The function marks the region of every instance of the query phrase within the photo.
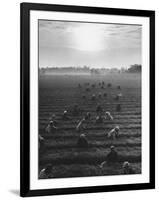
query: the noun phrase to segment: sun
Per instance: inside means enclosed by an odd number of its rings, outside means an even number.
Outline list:
[[[82,26],[77,28],[76,28],[73,33],[73,34],[75,45],[76,48],[83,51],[99,51],[103,49],[102,36],[101,31],[96,28],[88,26]]]

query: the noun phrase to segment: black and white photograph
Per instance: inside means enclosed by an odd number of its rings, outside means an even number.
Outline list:
[[[142,135],[141,131],[142,127],[141,122],[141,95],[142,51],[141,46],[142,40],[141,36],[142,30],[142,25],[137,25],[117,24],[59,21],[39,20],[38,24],[39,38],[39,142],[39,179],[94,176],[101,176],[133,174],[140,174],[142,171],[141,153],[142,145],[141,139]]]
[[[26,3],[21,5],[21,122],[21,196],[27,196],[80,193],[146,189],[154,187],[154,163],[155,159],[154,148],[155,143],[154,114],[154,82],[155,78],[154,63],[154,11],[88,7],[63,5],[33,4]]]

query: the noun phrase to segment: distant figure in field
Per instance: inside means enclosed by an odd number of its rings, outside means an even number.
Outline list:
[[[108,83],[107,86],[108,87],[110,88],[112,85],[111,83]]]
[[[93,94],[91,98],[93,100],[97,99],[96,98],[95,94]]]
[[[69,119],[68,112],[66,109],[63,113],[62,118],[64,120],[68,120]]]
[[[51,164],[47,164],[45,168],[44,168],[40,171],[39,176],[40,179],[51,178],[52,176],[52,165]]]
[[[117,152],[118,151],[116,151],[114,146],[112,146],[110,147],[110,151],[108,154],[107,153],[106,160],[100,164],[100,168],[102,168],[106,166],[108,163],[108,165],[111,164],[118,162],[119,156]]]
[[[118,84],[117,89],[121,90],[121,86],[119,85]]]
[[[112,121],[113,120],[113,116],[109,113],[111,112],[106,111],[105,114],[105,119],[107,120],[111,120]]]
[[[103,117],[100,115],[96,117],[96,123],[103,123]]]
[[[120,93],[115,96],[115,100],[119,100],[120,98],[121,96],[122,98],[122,94]]]
[[[117,95],[113,98],[117,101],[119,100],[119,96]]]
[[[88,86],[91,84],[88,82],[86,82],[85,85]]]
[[[53,113],[49,120],[49,122],[53,121],[55,127],[56,126],[58,125],[58,123],[56,119],[56,114]]]
[[[55,133],[58,129],[55,124],[54,121],[50,121],[46,128],[46,132],[50,134],[53,133]]]
[[[107,163],[111,163],[118,162],[118,158],[119,156],[117,152],[118,151],[116,151],[114,146],[111,146],[110,148],[110,152],[108,154],[106,158]]]
[[[78,105],[76,103],[73,107],[73,111],[72,114],[74,115],[78,115],[82,112],[81,111]]]
[[[97,104],[96,111],[98,113],[104,112],[103,111],[102,106],[99,104],[98,106]]]
[[[101,89],[104,89],[104,85],[103,86],[102,84]]]
[[[78,84],[78,88],[81,88],[82,87],[81,84]]]
[[[89,92],[90,92],[90,88],[86,88],[86,91]]]
[[[87,112],[85,115],[84,119],[86,120],[90,120],[91,116],[90,112]]]
[[[83,95],[82,98],[85,99],[86,99],[86,95]]]
[[[101,98],[102,96],[101,92],[100,94],[99,92],[98,97]]]
[[[50,121],[55,121],[56,117],[57,116],[53,113],[51,117],[50,116]]]
[[[111,139],[115,139],[119,137],[119,130],[120,130],[119,126],[117,126],[114,128],[109,132],[108,131],[107,137]]]
[[[78,147],[83,148],[87,148],[88,146],[88,142],[85,134],[81,134],[78,139],[77,144]]]
[[[135,174],[135,172],[131,165],[128,161],[125,161],[123,164],[122,170],[123,168],[123,174]]]
[[[102,85],[105,85],[105,83],[106,82],[102,81]]]
[[[92,88],[95,88],[95,84],[92,84]]]
[[[85,129],[85,125],[84,124],[86,120],[84,118],[77,124],[76,129],[76,131],[79,132]]]
[[[39,137],[39,149],[43,149],[45,145],[45,140],[39,133],[38,139]]]
[[[107,93],[104,93],[103,96],[106,97],[107,97]]]
[[[121,110],[121,105],[119,104],[117,104],[116,109],[117,112],[120,112]]]

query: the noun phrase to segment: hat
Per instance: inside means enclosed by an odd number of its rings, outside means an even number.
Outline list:
[[[87,136],[85,134],[81,134],[80,137],[81,138],[83,138]]]
[[[123,168],[129,167],[130,165],[131,164],[127,161],[126,160],[123,164]]]
[[[105,113],[106,115],[110,115],[110,112],[106,111]]]
[[[120,126],[116,126],[115,129],[117,131],[119,131],[120,128],[118,127]]]
[[[112,145],[110,148],[111,150],[115,149],[115,146]]]
[[[119,93],[118,96],[121,97],[122,95],[122,93]]]

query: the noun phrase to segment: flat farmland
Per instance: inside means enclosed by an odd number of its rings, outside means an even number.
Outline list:
[[[111,74],[98,76],[84,75],[44,75],[39,77],[39,133],[45,140],[45,149],[42,151],[39,150],[39,171],[49,163],[53,164],[53,169],[52,178],[74,177],[89,176],[114,175],[122,174],[122,163],[125,161],[129,161],[137,174],[141,173],[141,74]],[[119,155],[119,162],[113,165],[107,165],[102,169],[98,166],[105,160],[111,145],[114,145]],[[105,120],[102,124],[95,124],[96,112],[96,108],[99,103],[105,111],[109,111],[115,119],[112,121]],[[58,131],[53,134],[49,134],[44,131],[49,122],[52,114],[56,114],[56,120],[58,123]],[[87,112],[91,112],[91,119],[86,124],[86,129],[80,133],[75,130],[78,123],[84,116]],[[106,138],[106,133],[116,126],[120,126],[120,137],[114,140]],[[76,147],[77,141],[81,133],[85,134],[89,144],[88,148],[84,149]],[[72,108],[76,103],[82,111],[80,115],[74,117],[71,113]],[[62,115],[64,110],[68,110],[69,120],[63,120]],[[121,93],[122,95],[118,101],[113,98],[118,94]],[[116,111],[117,104],[121,104],[121,111]],[[98,84],[104,80],[104,89]],[[92,101],[92,94],[96,94],[96,99]],[[112,87],[107,87],[107,83],[111,83]],[[103,94],[101,98],[97,97],[99,93]],[[95,88],[90,87],[92,84],[96,84]],[[86,82],[90,84],[90,86],[86,86]],[[120,84],[121,89],[116,88]],[[104,93],[108,93],[106,97],[104,97]],[[87,98],[83,99],[83,94]],[[81,88],[77,87],[80,83]],[[89,87],[90,91],[85,90]]]

